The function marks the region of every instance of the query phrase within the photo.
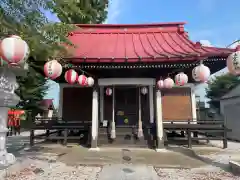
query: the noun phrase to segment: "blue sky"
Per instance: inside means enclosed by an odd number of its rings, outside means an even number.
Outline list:
[[[212,45],[224,47],[230,44],[237,39],[240,39],[240,27],[239,14],[240,0],[166,0],[110,0],[110,4],[108,18],[105,23],[112,24],[146,23],[169,22],[187,22],[185,28],[189,33],[190,38],[194,41],[204,40],[208,40]],[[46,98],[54,98],[56,106],[58,103],[58,85],[51,81],[51,88]],[[197,93],[204,99],[204,84],[198,88]],[[56,17],[50,13],[46,13],[49,18],[53,21],[57,21]]]

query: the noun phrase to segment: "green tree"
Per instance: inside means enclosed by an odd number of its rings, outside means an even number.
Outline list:
[[[68,40],[66,35],[77,27],[69,24],[80,23],[101,23],[106,19],[107,15],[108,0],[92,0],[88,1],[70,0],[66,1],[60,0],[55,0],[51,1],[47,0],[36,0],[32,1],[28,0],[2,0],[0,3],[0,38],[3,38],[10,34],[20,35],[25,40],[26,40],[31,50],[30,57],[28,61],[29,65],[29,71],[26,77],[18,77],[19,89],[15,92],[21,97],[21,101],[18,106],[27,110],[33,110],[37,111],[39,108],[39,103],[44,97],[48,88],[46,84],[46,79],[41,75],[43,71],[43,66],[48,58],[60,58],[67,55],[69,53],[63,45],[64,44],[74,46]],[[45,11],[49,11],[57,15],[61,22],[50,22],[43,12]]]
[[[218,109],[220,109],[220,98],[223,96],[238,85],[240,84],[240,80],[239,77],[229,74],[224,74],[226,75],[218,76],[208,82],[208,86],[206,89],[206,97],[210,99],[209,104]]]
[[[63,22],[70,24],[98,24],[102,23],[106,20],[107,16],[107,12],[108,4],[109,4],[108,0],[70,0],[66,1],[58,0],[54,0],[48,3],[48,8],[51,9],[51,12],[56,14],[62,23]]]
[[[20,35],[28,44],[31,50],[30,57],[28,60],[29,67],[29,71],[26,77],[17,77],[20,86],[16,93],[20,96],[21,100],[19,104],[19,107],[26,110],[30,110],[35,114],[39,109],[39,103],[44,97],[46,93],[48,88],[46,84],[46,78],[39,72],[43,72],[43,67],[47,59],[56,57],[60,57],[68,53],[62,44],[72,45],[68,40],[66,36],[68,32],[74,30],[75,26],[62,23],[50,23],[47,18],[42,11],[48,9],[47,0],[36,0],[32,1],[20,0],[2,0],[0,3],[0,37],[3,38],[10,34]]]

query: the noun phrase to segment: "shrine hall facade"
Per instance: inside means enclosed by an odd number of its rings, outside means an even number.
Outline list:
[[[168,123],[168,121],[197,120],[196,111],[195,88],[196,83],[192,78],[192,69],[202,62],[214,73],[222,69],[226,66],[226,59],[233,50],[225,48],[206,47],[197,42],[191,41],[188,34],[184,29],[184,23],[161,23],[163,24],[109,25],[105,24],[95,25],[77,25],[79,28],[69,34],[69,40],[77,46],[73,51],[72,56],[65,58],[69,65],[65,67],[65,70],[74,69],[80,74],[84,71],[91,75],[94,79],[95,83],[93,87],[82,87],[77,84],[73,85],[60,81],[59,116],[68,121],[85,121],[90,123],[89,130],[91,138],[91,148],[96,149],[105,145],[134,146],[149,147],[152,143],[151,135],[156,135],[157,144],[156,148],[161,148],[163,140],[163,123]],[[183,86],[175,86],[170,89],[164,89],[160,90],[156,86],[157,81],[161,78],[174,77],[178,72],[183,72],[188,75],[189,82]],[[140,124],[143,131],[143,135],[138,137],[138,132]],[[110,94],[106,93],[107,88],[112,90]],[[156,127],[156,131],[151,131],[152,127]]]

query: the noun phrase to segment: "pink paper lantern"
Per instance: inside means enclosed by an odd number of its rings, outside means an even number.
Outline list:
[[[175,77],[175,84],[179,86],[185,86],[183,85],[187,84],[188,80],[188,77],[185,73],[182,72],[178,73]]]
[[[173,79],[172,79],[169,77],[167,78],[163,81],[164,87],[165,88],[169,89],[173,87],[174,86],[174,82]]]
[[[0,42],[0,54],[3,60],[10,64],[17,65],[24,64],[28,57],[30,53],[29,46],[21,37],[14,35],[11,36],[4,39]]]
[[[53,80],[57,78],[61,75],[62,71],[62,67],[60,63],[56,60],[50,60],[52,61],[48,61],[46,64],[45,62],[44,69],[45,76]]]
[[[158,80],[157,85],[158,88],[160,89],[164,88],[164,81],[162,80]]]
[[[88,77],[87,80],[87,84],[90,88],[91,87],[94,85],[94,79],[92,77]]]
[[[83,86],[87,86],[88,85],[87,81],[87,77],[85,75],[81,75],[78,77],[78,81],[79,85]]]
[[[65,80],[70,84],[74,84],[78,79],[78,75],[76,71],[72,69],[71,69],[65,72]]]
[[[106,94],[107,96],[111,96],[112,94],[112,89],[111,88],[107,88],[106,90]]]
[[[202,64],[201,64],[197,66],[193,69],[192,74],[194,80],[198,82],[207,82],[209,77],[210,77],[210,69],[206,66]]]
[[[240,75],[240,51],[238,48],[237,51],[229,55],[227,59],[227,67],[230,73],[234,75]],[[239,46],[238,47],[239,49]]]

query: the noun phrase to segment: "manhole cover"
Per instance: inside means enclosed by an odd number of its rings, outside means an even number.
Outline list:
[[[123,156],[122,159],[126,161],[131,161],[131,157],[129,156]]]
[[[122,168],[123,172],[128,173],[133,173],[135,171],[129,168],[123,168],[123,170]]]
[[[37,168],[32,171],[36,174],[40,174],[44,173],[44,170],[40,168]]]
[[[131,156],[130,155],[131,151],[127,149],[122,149],[122,159],[126,161],[131,161]]]

